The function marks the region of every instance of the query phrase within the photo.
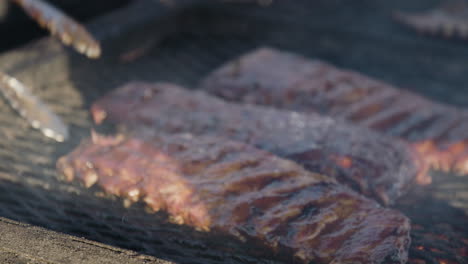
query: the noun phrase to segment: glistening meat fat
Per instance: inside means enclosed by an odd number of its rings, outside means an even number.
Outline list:
[[[215,71],[202,82],[201,88],[231,101],[265,105],[308,113],[317,112],[352,122],[410,142],[414,150],[420,154],[426,164],[432,168],[445,171],[454,171],[460,173],[468,173],[468,111],[440,104],[417,95],[352,71],[342,70],[318,60],[310,60],[302,56],[269,48],[261,48],[224,65]],[[424,184],[430,182],[430,177],[420,177],[419,182]]]
[[[177,224],[186,225],[203,232],[210,232],[215,236],[222,235],[235,238],[241,247],[249,248],[260,247],[265,254],[282,259],[287,262],[314,263],[406,263],[409,243],[409,220],[397,211],[380,207],[377,203],[358,194],[329,177],[309,172],[292,161],[285,160],[245,144],[216,137],[204,136],[195,137],[190,134],[180,134],[168,135],[160,134],[156,136],[144,135],[105,137],[94,135],[92,139],[84,142],[70,154],[60,159],[57,165],[67,180],[79,180],[87,186],[97,185],[108,193],[122,197],[134,202],[141,200],[154,210],[167,212],[171,221]]]
[[[99,124],[105,119],[123,126],[132,131],[155,133],[163,132],[170,133],[187,132],[198,135],[214,135],[250,144],[285,158],[291,159],[303,165],[311,171],[325,174],[335,178],[367,196],[375,198],[385,204],[391,203],[403,194],[419,173],[426,173],[414,152],[405,144],[397,140],[391,140],[366,129],[358,128],[352,125],[317,115],[303,115],[298,113],[254,106],[228,103],[202,92],[193,92],[171,84],[163,83],[154,84],[134,82],[126,85],[105,96],[93,104],[91,112],[95,121]]]

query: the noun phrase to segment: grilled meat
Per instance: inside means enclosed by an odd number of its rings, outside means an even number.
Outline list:
[[[405,191],[419,173],[426,174],[414,152],[410,150],[408,146],[397,140],[388,140],[368,130],[355,127],[344,122],[336,122],[332,119],[310,114],[306,116],[298,113],[254,106],[246,106],[228,103],[202,92],[193,92],[174,85],[162,83],[154,84],[136,82],[125,85],[94,103],[91,110],[94,120],[99,123],[106,119],[134,131],[154,133],[164,132],[168,133],[187,132],[199,135],[211,134],[247,143],[286,158],[293,159],[312,171],[329,175],[336,178],[341,182],[368,196],[375,198],[385,204],[391,203]]]
[[[411,143],[414,150],[424,157],[424,163],[432,168],[445,171],[454,171],[460,173],[468,173],[468,111],[436,103],[413,93],[399,89],[352,71],[341,70],[319,60],[309,60],[301,56],[268,48],[261,48],[221,67],[206,78],[201,84],[201,88],[229,100],[263,105],[309,113],[317,112],[348,121],[403,139]],[[428,183],[431,177],[420,177],[419,183]]]
[[[155,136],[111,137],[93,136],[92,140],[84,142],[74,151],[58,161],[58,168],[69,181],[76,179],[88,187],[95,184],[108,193],[123,197],[134,202],[141,200],[154,210],[167,212],[170,220],[176,224],[187,225],[201,231],[235,237],[246,248],[253,244],[260,245],[266,254],[284,258],[289,263],[293,261],[304,263],[371,263],[406,263],[409,243],[409,220],[397,211],[382,208],[376,203],[337,183],[334,179],[318,174],[311,173],[296,164],[245,144],[209,136],[196,137],[189,134],[161,135]]]

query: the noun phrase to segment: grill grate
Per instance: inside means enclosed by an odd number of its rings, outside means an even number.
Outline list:
[[[79,186],[62,183],[56,179],[55,160],[72,149],[83,138],[89,135],[90,122],[87,111],[91,102],[126,81],[137,79],[152,81],[161,80],[192,86],[204,75],[223,62],[260,45],[269,45],[329,61],[335,65],[360,71],[400,86],[407,87],[443,102],[467,107],[468,91],[462,88],[468,81],[466,72],[468,55],[467,43],[433,39],[416,35],[393,23],[389,17],[394,8],[409,10],[429,6],[431,1],[340,0],[326,1],[276,1],[271,7],[259,7],[246,4],[212,5],[182,12],[176,19],[159,19],[162,14],[156,6],[148,8],[146,1],[97,21],[90,26],[103,41],[104,57],[96,61],[90,61],[66,50],[54,41],[44,40],[0,56],[0,67],[34,88],[36,94],[49,103],[72,127],[71,140],[63,144],[54,143],[28,127],[27,123],[17,117],[4,101],[0,99],[0,133],[6,140],[0,141],[0,216],[32,224],[183,263],[272,263],[267,260],[251,259],[235,252],[224,253],[210,250],[214,245],[206,244],[188,244],[177,237],[174,226],[169,224],[155,225],[156,220],[165,216],[149,214],[139,205],[126,209],[121,206],[121,201],[108,197],[102,197],[98,190],[86,190]],[[468,263],[468,177],[437,174],[432,187],[416,189],[396,206],[412,219],[413,225],[410,263]],[[122,59],[124,55],[135,54],[135,50],[146,50],[145,55],[135,60]],[[160,37],[167,32],[172,33],[164,39]],[[202,235],[191,231],[192,236]]]

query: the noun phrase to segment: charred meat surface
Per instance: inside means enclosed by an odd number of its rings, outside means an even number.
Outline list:
[[[212,93],[232,101],[265,105],[308,113],[318,112],[335,118],[342,119],[400,138],[411,143],[414,150],[424,157],[424,163],[434,169],[445,171],[452,171],[463,174],[468,172],[468,111],[437,103],[417,95],[352,71],[342,70],[318,60],[310,60],[302,56],[269,48],[262,48],[245,55],[217,69],[202,82],[201,88]],[[430,180],[430,177],[419,178],[419,182],[424,183]]]
[[[376,203],[339,184],[332,178],[319,174],[310,173],[292,161],[281,159],[269,153],[244,144],[215,137],[204,136],[196,137],[189,134],[160,135],[156,136],[106,137],[95,135],[89,140],[84,142],[70,154],[60,159],[57,165],[67,180],[78,180],[88,187],[95,184],[107,193],[123,197],[134,202],[141,200],[154,210],[167,212],[171,221],[177,224],[187,225],[201,231],[227,235],[236,239],[248,248],[249,243],[259,243],[270,256],[274,252],[289,262],[294,261],[304,263],[405,263],[410,240],[409,235],[410,224],[407,218],[395,210],[382,208]]]
[[[101,123],[105,119],[134,131],[153,133],[165,132],[170,133],[187,132],[198,135],[211,134],[247,143],[285,158],[292,159],[312,171],[329,175],[367,196],[375,198],[385,204],[390,204],[404,192],[419,174],[425,174],[425,169],[421,167],[417,157],[408,146],[397,140],[390,140],[381,137],[373,132],[317,115],[303,115],[299,113],[257,106],[232,104],[202,92],[190,91],[169,83],[158,83],[154,84],[135,82],[123,86],[94,103],[91,110],[95,123]]]
[[[454,37],[464,39],[468,39],[468,4],[466,0],[457,0],[453,1],[447,1],[434,9],[419,13],[396,12],[395,17],[396,21],[420,33],[446,37],[447,38],[452,38]]]

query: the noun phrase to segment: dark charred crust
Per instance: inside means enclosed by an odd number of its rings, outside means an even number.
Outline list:
[[[252,106],[230,104],[201,92],[190,92],[174,85],[160,83],[155,85],[136,83],[132,83],[118,89],[95,103],[92,107],[93,117],[105,111],[108,121],[116,123],[138,133],[153,134],[157,131],[169,133],[185,132],[201,135],[209,134],[224,137],[251,144],[280,156],[292,159],[312,171],[329,175],[338,179],[343,183],[368,196],[373,197],[384,203],[391,203],[403,193],[416,177],[420,169],[420,164],[416,162],[413,153],[409,146],[397,140],[391,140],[365,129],[317,115],[304,115],[299,113]],[[149,100],[142,101],[138,94],[144,94],[146,89],[158,90],[158,94]]]
[[[66,181],[78,180],[88,187],[94,184],[108,193],[134,201],[141,200],[155,211],[161,210],[167,213],[171,222],[205,232],[211,231],[216,236],[224,236],[237,239],[240,246],[249,251],[252,247],[261,249],[262,255],[283,259],[288,262],[313,263],[381,263],[385,259],[392,258],[397,263],[406,263],[409,244],[409,220],[397,211],[383,208],[373,201],[363,197],[326,176],[309,172],[293,162],[281,159],[269,153],[244,144],[216,137],[206,136],[195,137],[189,134],[166,135],[161,133],[157,136],[106,137],[95,135],[93,139],[84,142],[72,153],[60,159],[57,165],[59,171],[67,174]]]
[[[468,173],[468,129],[456,129],[465,125],[468,121],[468,111],[434,102],[415,94],[378,81],[355,72],[339,69],[318,60],[310,60],[301,56],[268,48],[261,48],[224,65],[217,69],[202,82],[201,88],[221,97],[232,101],[264,105],[307,113],[322,113],[339,119],[343,119],[402,139],[411,143],[414,150],[425,165],[418,178],[418,183],[425,184],[430,182],[430,177],[424,174],[428,167],[461,173]],[[430,150],[424,147],[429,143],[434,146]],[[232,75],[233,70],[236,74]]]

